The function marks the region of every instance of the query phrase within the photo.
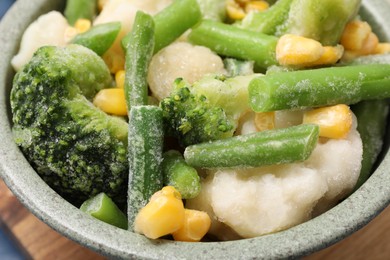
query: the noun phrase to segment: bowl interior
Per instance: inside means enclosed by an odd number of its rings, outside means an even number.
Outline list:
[[[96,220],[84,214],[57,194],[41,180],[26,160],[12,139],[9,97],[14,72],[10,65],[10,61],[17,51],[22,34],[26,27],[40,15],[51,10],[63,10],[65,1],[61,0],[18,0],[0,24],[0,43],[2,49],[0,68],[0,138],[3,142],[0,146],[0,156],[1,164],[0,173],[2,178],[23,204],[33,213],[43,221],[64,235],[98,252],[111,257],[120,258],[136,257],[158,259],[171,257],[176,258],[194,258],[198,259],[215,257],[222,258],[274,258],[297,257],[319,250],[336,242],[363,226],[387,206],[390,200],[390,175],[386,172],[390,165],[390,157],[387,153],[389,145],[389,138],[387,134],[384,148],[376,170],[369,180],[357,191],[331,210],[307,222],[282,232],[251,239],[245,239],[237,241],[201,243],[187,243],[164,240],[151,241],[140,235],[125,231]],[[390,22],[386,19],[390,9],[390,5],[382,0],[364,0],[361,14],[372,26],[383,41],[390,39]]]

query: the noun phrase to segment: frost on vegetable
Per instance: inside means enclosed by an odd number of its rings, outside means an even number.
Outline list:
[[[351,192],[359,176],[361,164],[362,150],[362,142],[355,128],[350,133],[347,139],[339,140],[329,140],[323,143],[319,143],[307,161],[298,163],[247,169],[209,170],[206,177],[202,182],[202,191],[198,197],[187,201],[186,207],[207,211],[214,220],[210,233],[221,239],[231,239],[235,232],[240,236],[246,238],[258,236],[283,230],[308,220],[312,217],[321,213],[333,206],[342,198]]]
[[[22,37],[20,49],[17,55],[12,59],[11,63],[14,69],[18,71],[30,60],[36,50],[40,47],[47,45],[63,46],[66,44],[64,35],[68,25],[67,21],[64,16],[60,13],[56,11],[52,11],[48,13],[41,16],[27,28]]]
[[[121,204],[126,200],[126,194],[128,167],[127,156],[127,137],[128,125],[124,120],[109,116],[96,107],[92,105],[91,100],[99,90],[110,86],[112,82],[111,76],[103,60],[92,51],[79,45],[71,45],[67,47],[44,46],[40,48],[29,62],[15,77],[10,97],[14,125],[13,129],[15,141],[20,147],[26,157],[44,180],[64,197],[77,204],[98,193],[104,192],[113,199],[116,203]]]
[[[177,78],[182,78],[191,84],[208,74],[219,74],[224,73],[224,65],[221,58],[206,47],[199,46],[195,46],[185,42],[177,42],[163,49],[153,57],[149,67],[148,82],[153,96],[160,100],[168,96],[172,90],[174,80]]]

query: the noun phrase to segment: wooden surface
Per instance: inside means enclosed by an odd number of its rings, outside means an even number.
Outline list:
[[[94,259],[104,259],[103,257],[89,250],[62,236],[53,230],[30,213],[19,202],[12,194],[0,179],[0,219],[8,228],[12,233],[19,244],[32,259],[70,259],[75,260],[80,259],[85,260]],[[390,206],[370,223],[365,227],[346,239],[328,248],[311,255],[304,258],[304,260],[331,259],[375,259],[390,259]]]

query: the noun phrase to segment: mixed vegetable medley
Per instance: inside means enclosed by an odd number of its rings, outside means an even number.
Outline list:
[[[308,220],[328,210],[362,185],[369,176],[383,144],[390,92],[390,44],[381,41],[370,26],[359,14],[361,0],[67,0],[65,12],[52,11],[41,16],[25,30],[19,52],[11,62],[16,72],[11,93],[14,140],[43,180],[67,200],[94,217],[115,226],[142,234],[152,239],[163,237],[181,241],[202,241],[205,237],[222,240],[250,238],[283,230]]]

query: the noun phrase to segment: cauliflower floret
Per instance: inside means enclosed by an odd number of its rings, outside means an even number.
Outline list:
[[[359,176],[362,157],[362,144],[360,136],[356,129],[356,118],[354,126],[346,139],[319,142],[312,154],[305,162],[248,169],[221,169],[208,172],[208,177],[202,180],[202,188],[201,195],[197,198],[187,201],[187,207],[197,209],[206,209],[213,218],[217,219],[245,238],[258,236],[283,230],[303,222],[327,210],[351,192]],[[216,233],[213,228],[209,232],[221,239],[225,239],[225,233]],[[206,202],[209,206],[203,206]]]
[[[154,0],[143,1],[125,0],[112,0],[106,3],[103,9],[94,21],[94,25],[112,22],[121,22],[121,30],[112,46],[103,56],[104,59],[113,73],[117,72],[119,70],[124,68],[125,59],[123,50],[121,46],[121,41],[124,36],[131,31],[137,10],[141,10],[152,15],[153,15],[165,8],[173,1],[171,0],[166,0],[162,1]]]
[[[23,35],[21,42],[20,49],[17,55],[13,57],[11,63],[14,69],[18,71],[30,60],[37,49],[45,45],[65,46],[65,32],[69,25],[65,17],[59,12],[55,11],[52,11],[39,17],[36,21],[29,25]]]
[[[199,80],[204,76],[208,74],[220,74],[225,73],[223,62],[221,58],[206,47],[200,46],[195,46],[186,42],[175,42],[160,51],[153,57],[149,67],[148,78],[148,83],[153,95],[160,100],[168,96],[172,90],[174,79],[181,77],[191,84]]]

